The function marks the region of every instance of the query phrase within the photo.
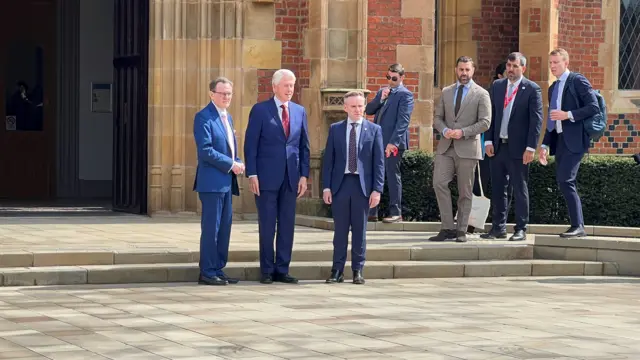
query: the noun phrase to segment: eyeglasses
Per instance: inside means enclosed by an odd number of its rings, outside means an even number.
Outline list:
[[[216,92],[214,91],[213,93],[219,94],[224,97],[230,97],[234,94],[230,92]]]
[[[392,76],[394,77],[387,75],[386,76],[387,80],[397,81],[398,79],[398,77],[396,76]]]

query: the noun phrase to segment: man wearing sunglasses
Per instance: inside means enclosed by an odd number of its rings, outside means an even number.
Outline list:
[[[385,146],[385,170],[390,202],[389,207],[389,216],[382,222],[393,223],[402,221],[401,205],[402,187],[400,167],[402,155],[409,145],[408,130],[410,120],[414,105],[413,93],[404,86],[405,71],[401,64],[392,64],[388,69],[386,77],[390,85],[379,90],[373,100],[367,104],[365,111],[367,115],[375,115],[374,122],[381,126],[383,139]],[[378,221],[378,206],[371,209],[369,216],[369,221]]]

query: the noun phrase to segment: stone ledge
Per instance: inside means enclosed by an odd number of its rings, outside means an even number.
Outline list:
[[[441,226],[441,222],[406,222],[389,224],[380,222],[368,222],[367,231],[403,231],[426,232],[438,232]],[[626,227],[592,226],[585,226],[588,236],[601,236],[628,238],[636,238],[640,239],[640,228]],[[296,215],[296,225],[328,230],[334,230],[333,219],[329,218],[303,215]],[[532,234],[547,235],[552,235],[556,236],[566,230],[568,226],[564,225],[530,224],[528,233]],[[513,232],[514,224],[507,224],[507,232]],[[486,224],[485,231],[490,230],[491,224]]]
[[[199,251],[160,249],[156,251],[150,250],[123,250],[80,252],[76,251],[44,252],[20,252],[0,254],[0,272],[3,268],[24,267],[106,265],[112,265],[174,263],[178,264],[199,262]],[[532,259],[534,251],[529,243],[515,244],[457,244],[449,242],[441,243],[431,243],[426,241],[420,245],[409,245],[403,246],[397,245],[390,247],[370,245],[367,251],[367,260],[372,261],[445,260],[493,260]],[[293,249],[292,257],[296,262],[332,261],[333,253],[332,244],[325,247]],[[259,251],[256,246],[255,250],[232,249],[229,253],[229,262],[250,262],[259,261]],[[349,261],[351,257],[350,251],[346,254]]]
[[[544,246],[570,248],[604,249],[613,250],[640,251],[640,239],[631,238],[596,236],[590,236],[582,238],[570,239],[564,239],[557,236],[541,235],[537,235],[533,243],[537,246]]]
[[[371,279],[473,277],[518,276],[584,276],[617,275],[617,265],[600,261],[584,261],[532,260],[528,259],[505,261],[421,261],[371,261],[366,264],[364,273],[366,278]],[[60,285],[83,284],[163,283],[170,282],[196,282],[199,272],[197,263],[178,264],[104,265],[70,267],[8,268],[0,269],[0,277],[3,286]],[[293,262],[290,268],[291,274],[302,280],[324,280],[329,276],[331,269],[331,262]],[[257,281],[260,276],[259,262],[232,262],[225,270],[228,275],[244,281]],[[351,269],[348,263],[345,269],[346,278],[350,279]]]

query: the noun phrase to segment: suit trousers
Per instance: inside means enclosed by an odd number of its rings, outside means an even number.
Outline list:
[[[294,235],[297,191],[297,188],[293,190],[289,184],[288,172],[286,170],[284,178],[279,190],[272,191],[260,190],[260,196],[255,196],[256,204],[258,210],[260,266],[262,275],[288,275],[291,259]],[[274,249],[274,234],[275,236],[275,252]]]
[[[347,258],[347,253],[349,230],[351,230],[352,239],[351,252],[352,270],[360,270],[364,267],[366,250],[366,231],[369,206],[369,198],[364,196],[360,180],[358,175],[345,174],[339,189],[333,196],[331,207],[335,227],[333,241],[333,270],[343,271]]]
[[[200,250],[200,258],[199,265],[201,275],[210,278],[214,276],[224,276],[223,269],[227,264],[232,221],[232,197],[231,190],[227,192],[200,192],[199,197],[202,203],[201,227]]]
[[[433,184],[440,212],[443,230],[451,230],[455,229],[451,193],[449,186],[455,175],[457,178],[458,192],[459,194],[457,206],[458,211],[457,224],[457,230],[466,232],[472,205],[474,178],[475,180],[475,170],[478,163],[478,159],[472,159],[460,158],[455,151],[453,143],[443,154],[437,154],[435,158],[433,178]]]
[[[402,216],[402,190],[401,167],[401,163],[404,150],[399,150],[396,156],[392,155],[385,159],[385,174],[387,189],[389,193],[389,216]],[[376,217],[378,216],[378,206],[370,209],[369,216]]]
[[[566,146],[562,133],[558,135],[555,155],[556,165],[556,179],[559,187],[566,201],[572,227],[578,227],[584,225],[583,213],[581,201],[577,191],[577,175],[584,153],[572,153]]]
[[[494,232],[505,232],[509,206],[510,204],[508,200],[510,193],[509,187],[513,187],[513,197],[515,201],[515,231],[519,230],[526,231],[529,220],[529,194],[528,189],[529,169],[529,165],[524,165],[521,158],[517,159],[510,157],[509,143],[501,143],[499,149],[491,161],[492,204],[493,205],[492,218],[492,227]]]

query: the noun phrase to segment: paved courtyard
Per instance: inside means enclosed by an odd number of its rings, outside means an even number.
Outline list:
[[[640,279],[620,278],[529,278],[511,278],[400,280],[373,280],[362,286],[347,284],[332,286],[319,283],[307,283],[295,286],[248,283],[222,288],[206,287],[188,284],[0,288],[0,359],[59,359],[63,360],[118,359],[424,359],[436,360],[597,359],[640,359]]]

